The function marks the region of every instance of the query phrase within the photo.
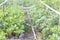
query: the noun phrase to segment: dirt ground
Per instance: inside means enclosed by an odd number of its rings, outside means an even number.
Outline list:
[[[43,33],[37,32],[37,40],[42,40],[42,34]]]
[[[24,38],[14,39],[15,38],[7,39],[8,40],[34,40],[33,33],[31,32],[27,33],[25,33],[23,37]],[[42,40],[42,36],[40,32],[36,32],[37,38],[37,40]]]

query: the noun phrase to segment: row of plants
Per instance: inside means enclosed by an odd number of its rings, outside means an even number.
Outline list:
[[[39,8],[40,10],[36,10],[35,12],[33,12],[34,14],[33,15],[31,14],[32,15],[31,17],[34,22],[34,26],[36,26],[37,29],[39,29],[42,32],[42,38],[43,38],[43,40],[60,40],[59,38],[60,36],[58,35],[59,33],[58,29],[60,29],[58,26],[58,23],[59,23],[59,15],[56,15],[55,13],[49,10],[48,12],[47,10]],[[57,37],[55,37],[57,35]],[[35,25],[38,24],[38,25]],[[32,16],[34,16],[32,17]],[[37,12],[36,11],[37,11]],[[56,34],[55,33],[56,33]]]
[[[51,14],[50,17],[51,18],[49,18],[44,22],[42,22],[46,24],[44,29],[42,29],[42,34],[43,40],[60,40],[60,26],[58,26],[59,20],[59,15],[57,15],[53,12],[51,11],[52,16]],[[59,8],[60,6],[59,5],[60,3],[60,1],[58,0],[43,0],[44,2],[50,6],[58,11],[60,11],[59,9],[60,9],[60,8]],[[49,10],[48,13],[50,13]],[[48,16],[50,15],[48,15],[46,15]],[[47,25],[46,23],[47,21]],[[47,3],[47,1],[48,1],[48,2]],[[46,12],[46,14],[47,14],[47,13]],[[45,19],[44,18],[44,20],[45,20]]]
[[[38,2],[38,4],[35,5],[31,10],[29,14],[30,15],[33,22],[33,24],[36,28],[42,32],[42,38],[43,38],[43,40],[60,40],[60,36],[59,35],[60,35],[59,31],[60,32],[59,29],[60,29],[60,27],[58,26],[58,23],[59,23],[59,15],[57,15],[56,13],[53,12],[54,12],[48,9],[48,10],[46,10],[46,7],[41,4],[41,3]],[[54,5],[51,5],[52,8],[56,9],[54,8],[55,6]],[[51,0],[51,2],[55,2],[53,0]],[[47,3],[52,4],[52,3],[49,3],[50,1]],[[58,10],[57,8],[59,8],[59,7],[56,7],[57,10]],[[47,2],[46,0],[43,0]],[[53,3],[56,4],[56,3]],[[53,6],[53,7],[52,6]]]
[[[21,35],[24,31],[24,25],[25,21],[24,12],[19,8],[21,7],[16,7],[18,6],[14,7],[5,7],[5,12],[0,11],[0,40],[4,40],[8,37],[9,38],[15,36],[19,37],[19,35]]]

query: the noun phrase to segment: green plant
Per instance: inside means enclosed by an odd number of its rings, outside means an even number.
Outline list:
[[[42,30],[42,35],[44,40],[47,40],[45,39],[50,40],[58,40],[58,39],[60,36],[59,32],[60,28],[59,26],[53,26],[55,27],[50,27],[49,29],[49,27]]]
[[[11,36],[13,32],[17,34],[14,35],[18,35],[24,32],[24,25],[25,21],[24,12],[18,7],[12,8],[14,7],[9,7],[11,8],[5,8],[6,10],[6,12],[2,13],[4,12],[1,12],[0,19],[0,29],[2,29],[2,31],[6,33],[7,36]]]
[[[5,34],[0,28],[0,40],[6,40],[5,35]]]

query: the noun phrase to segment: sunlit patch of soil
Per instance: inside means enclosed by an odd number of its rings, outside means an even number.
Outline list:
[[[37,40],[42,40],[42,33],[38,31],[36,32],[37,38]]]

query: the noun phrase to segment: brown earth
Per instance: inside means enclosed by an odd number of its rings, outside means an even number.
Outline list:
[[[34,40],[33,33],[31,32],[27,33],[25,33],[23,37],[24,38],[14,39],[15,38],[7,39],[8,40]],[[42,40],[42,36],[41,32],[36,32],[37,38],[37,40]]]

